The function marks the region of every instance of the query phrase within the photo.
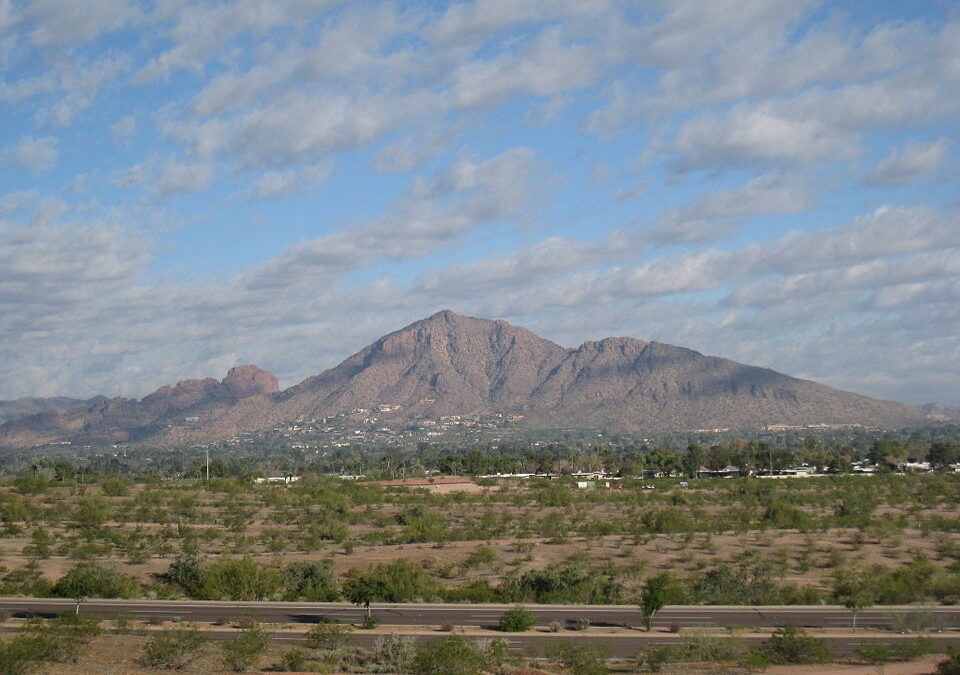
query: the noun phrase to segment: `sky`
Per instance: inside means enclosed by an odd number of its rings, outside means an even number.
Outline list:
[[[950,0],[473,0],[465,2],[325,0],[0,0],[0,396],[139,396],[184,378],[223,377],[231,366],[252,363],[277,373],[284,388],[335,364],[380,336],[442,309],[520,324],[566,347],[613,335],[676,344],[885,399],[960,405],[960,202],[957,140],[960,117],[960,7]]]

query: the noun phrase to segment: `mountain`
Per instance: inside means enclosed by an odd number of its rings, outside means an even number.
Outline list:
[[[921,412],[931,421],[943,422],[952,421],[960,421],[960,407],[952,407],[937,403],[929,403],[920,407]]]
[[[0,426],[0,447],[26,447],[55,442],[107,443],[149,439],[161,436],[170,424],[198,421],[200,416],[217,417],[247,398],[258,398],[262,405],[271,406],[270,396],[279,390],[276,376],[255,366],[249,365],[232,368],[222,382],[212,378],[185,380],[173,386],[164,386],[140,400],[121,398],[101,399],[90,405],[74,407],[62,413],[44,412],[8,422]]]
[[[105,397],[97,396],[87,400],[65,397],[52,397],[48,398],[30,397],[25,397],[12,400],[0,401],[0,423],[44,412],[63,412],[79,405],[92,405]]]
[[[773,424],[859,424],[890,427],[926,421],[921,410],[893,402],[881,401],[676,346],[621,337],[588,342],[569,350],[505,321],[470,318],[445,310],[384,336],[335,367],[279,392],[275,376],[252,365],[233,368],[225,379],[188,380],[171,387],[164,387],[141,400],[111,399],[59,413],[44,413],[0,425],[0,446],[20,446],[65,440],[95,442],[135,440],[163,443],[207,441],[272,427],[281,422],[332,416],[358,409],[387,409],[377,415],[390,423],[443,416],[506,412],[520,413],[526,427],[582,426],[627,431],[661,431],[709,428],[745,428]]]

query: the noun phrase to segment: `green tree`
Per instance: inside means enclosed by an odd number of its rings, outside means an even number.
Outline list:
[[[683,470],[686,475],[691,478],[696,478],[705,458],[704,450],[698,444],[689,444],[683,456],[682,461]]]
[[[863,569],[855,568],[839,570],[834,581],[833,592],[834,600],[852,612],[852,630],[856,631],[856,622],[859,612],[873,605],[876,600],[876,587],[873,576],[865,573]]]
[[[138,589],[135,580],[114,568],[90,561],[77,564],[55,583],[52,589],[53,596],[76,599],[77,604],[75,613],[79,614],[80,605],[84,599],[92,597],[107,598],[133,598],[137,593]]]
[[[381,579],[370,575],[357,573],[347,578],[342,586],[342,594],[350,602],[355,605],[364,607],[367,622],[372,621],[372,603],[383,600],[386,595],[386,588]]]
[[[656,613],[667,604],[675,599],[677,595],[676,583],[669,573],[663,572],[647,579],[640,593],[640,607],[643,613],[643,623],[646,630],[651,630],[652,621]]]
[[[957,450],[953,443],[948,441],[936,441],[931,443],[926,458],[934,469],[942,470],[957,460]]]

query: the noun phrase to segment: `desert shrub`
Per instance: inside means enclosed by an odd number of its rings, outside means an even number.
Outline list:
[[[30,636],[18,635],[10,640],[0,643],[0,673],[7,675],[28,675],[37,671],[41,666],[40,660],[39,645]]]
[[[144,652],[138,660],[139,664],[145,667],[155,669],[182,669],[200,656],[199,649],[208,639],[194,626],[165,629],[153,634],[148,640],[144,648]]]
[[[283,589],[283,600],[295,600],[302,599],[309,602],[327,602],[339,599],[339,594],[334,576],[331,569],[331,563],[327,560],[315,563],[303,562],[297,562],[287,565],[282,571],[280,577],[280,583]]]
[[[225,668],[234,672],[243,672],[255,665],[261,656],[268,649],[271,636],[257,626],[245,629],[238,638],[222,643],[221,649],[223,653],[222,661]]]
[[[278,662],[274,667],[278,672],[300,672],[306,669],[307,658],[303,651],[296,649],[291,649],[282,653]]]
[[[450,636],[431,640],[418,648],[414,657],[412,665],[412,672],[416,675],[479,675],[482,671],[484,664],[482,658],[472,646],[463,638],[459,636]]]
[[[561,562],[540,570],[531,570],[505,581],[501,592],[505,599],[515,602],[533,602],[543,604],[558,603],[617,604],[622,596],[622,585],[605,570],[587,566],[577,562]]]
[[[364,605],[375,601],[394,602],[402,602],[433,597],[438,592],[436,583],[423,568],[403,559],[398,559],[386,564],[376,564],[364,572],[350,570],[347,580],[343,585],[343,593],[353,604]]]
[[[129,496],[129,484],[124,479],[113,477],[104,480],[101,484],[101,489],[105,495],[116,497]]]
[[[307,645],[313,649],[332,651],[345,646],[349,639],[351,631],[350,626],[334,623],[320,623],[309,630],[306,635]]]
[[[530,630],[535,625],[536,621],[534,614],[520,605],[504,612],[500,617],[498,626],[500,631],[509,632],[521,632]]]
[[[52,589],[53,596],[77,599],[96,597],[101,598],[131,598],[136,596],[138,592],[137,583],[133,578],[120,572],[115,568],[95,562],[83,562],[77,564],[55,583]]]
[[[62,615],[50,621],[33,620],[24,627],[24,632],[36,642],[39,659],[61,663],[76,662],[82,651],[101,631],[98,620],[79,617],[71,613]]]
[[[263,599],[272,595],[279,589],[280,577],[278,573],[261,565],[248,557],[241,559],[221,559],[202,569],[197,596],[202,599],[251,601]]]
[[[480,640],[473,644],[473,648],[481,660],[484,672],[496,675],[505,675],[509,673],[514,673],[515,668],[522,662],[522,658],[512,650],[506,640],[498,638],[490,640]]]
[[[607,652],[601,648],[582,645],[571,642],[563,642],[550,645],[544,650],[547,658],[558,662],[573,675],[605,675],[610,671],[606,664]]]
[[[947,650],[947,658],[937,665],[936,675],[960,675],[960,648],[950,646]]]
[[[856,650],[856,654],[865,661],[872,664],[879,664],[891,662],[911,661],[936,651],[936,646],[930,639],[919,638],[915,640],[900,640],[885,644],[869,643],[861,644]]]
[[[492,588],[486,580],[478,580],[468,585],[456,588],[448,588],[440,590],[440,594],[444,601],[450,603],[462,602],[469,603],[490,603],[499,601],[499,595],[496,589]]]
[[[778,629],[758,647],[758,652],[764,656],[769,663],[777,665],[788,664],[800,664],[821,663],[829,661],[832,655],[825,641],[810,635],[804,631],[791,626],[786,626]]]
[[[372,658],[378,669],[382,668],[384,672],[404,672],[410,667],[416,652],[413,638],[396,634],[388,634],[377,638],[374,643],[372,653]]]

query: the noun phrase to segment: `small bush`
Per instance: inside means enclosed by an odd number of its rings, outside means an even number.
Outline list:
[[[534,614],[521,606],[518,606],[506,611],[500,618],[499,623],[499,630],[506,632],[522,632],[530,630],[535,624],[536,620]]]
[[[481,657],[464,638],[457,636],[450,636],[431,640],[418,648],[412,664],[412,672],[416,675],[479,675],[484,665]]]
[[[0,673],[7,675],[29,675],[37,670],[40,666],[38,645],[36,641],[26,636],[18,636],[6,642],[0,642]]]
[[[182,669],[201,655],[199,649],[208,639],[194,626],[187,627],[166,629],[153,635],[147,642],[138,663],[145,667],[155,669]]]
[[[373,645],[372,656],[375,663],[383,668],[388,672],[405,672],[413,661],[416,651],[414,642],[411,637],[390,634],[377,638]]]
[[[243,672],[254,666],[264,652],[268,649],[270,642],[270,636],[264,631],[258,627],[253,627],[244,630],[238,638],[222,644],[223,660],[224,667],[235,672]]]
[[[939,663],[936,670],[936,675],[960,675],[960,648],[954,647],[948,647],[947,654],[947,659]]]
[[[296,649],[290,649],[281,654],[279,661],[274,668],[281,672],[300,672],[306,669],[307,658],[303,651]]]
[[[829,661],[832,655],[824,640],[811,636],[804,631],[790,626],[777,629],[770,638],[762,643],[758,650],[770,663],[774,665],[823,663]]]
[[[562,642],[558,644],[548,646],[545,650],[545,654],[549,659],[557,661],[573,675],[605,675],[610,672],[606,663],[607,653],[599,648],[580,645],[570,642]]]
[[[351,631],[350,627],[345,625],[333,623],[322,623],[313,627],[307,632],[306,637],[307,643],[309,647],[320,650],[331,651],[338,649],[346,645]]]

